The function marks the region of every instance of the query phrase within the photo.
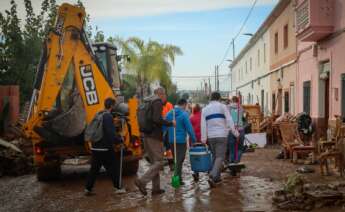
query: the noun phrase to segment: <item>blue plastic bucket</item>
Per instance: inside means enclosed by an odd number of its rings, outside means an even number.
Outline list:
[[[197,172],[207,172],[211,169],[212,165],[212,157],[211,153],[207,147],[205,146],[192,146],[189,151],[191,167],[192,171]]]

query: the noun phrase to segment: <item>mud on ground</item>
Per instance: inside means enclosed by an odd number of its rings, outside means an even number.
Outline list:
[[[165,194],[152,197],[149,192],[148,197],[143,197],[133,184],[135,177],[126,177],[123,182],[129,193],[122,195],[114,194],[110,180],[104,173],[98,177],[95,187],[96,196],[85,197],[83,193],[85,179],[89,166],[63,166],[63,177],[57,181],[43,183],[37,181],[35,175],[27,175],[19,177],[8,177],[0,178],[0,211],[99,211],[194,211],[276,211],[271,200],[274,191],[281,188],[283,182],[289,174],[294,172],[298,165],[294,165],[288,161],[275,159],[280,149],[270,148],[268,149],[257,149],[255,153],[248,153],[244,155],[243,160],[247,167],[240,176],[232,177],[226,172],[222,174],[223,182],[220,186],[214,189],[209,188],[206,174],[201,174],[201,180],[197,183],[193,182],[188,161],[185,162],[184,170],[184,178],[186,185],[175,191],[170,185],[171,172],[167,166],[162,173],[162,187],[166,190]],[[305,175],[308,180],[318,182],[336,181],[340,179],[336,173],[334,176],[320,177],[318,166],[314,166],[316,173]],[[139,176],[147,169],[148,165],[144,160],[140,162]]]

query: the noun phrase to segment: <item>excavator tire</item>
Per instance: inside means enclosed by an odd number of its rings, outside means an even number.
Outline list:
[[[61,175],[61,164],[58,162],[54,162],[52,163],[48,163],[43,166],[38,166],[36,169],[36,174],[38,181],[47,181],[59,179]]]
[[[123,165],[123,175],[125,176],[129,176],[136,175],[137,172],[139,167],[139,160],[133,160],[129,161],[125,161]]]

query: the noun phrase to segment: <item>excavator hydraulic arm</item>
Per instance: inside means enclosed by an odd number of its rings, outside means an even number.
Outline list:
[[[27,138],[33,141],[34,144],[42,141],[42,138],[34,131],[35,127],[40,127],[46,116],[56,105],[56,101],[67,73],[70,68],[74,70],[74,74],[75,85],[82,99],[83,105],[86,115],[85,119],[86,123],[90,122],[98,111],[103,109],[104,100],[109,97],[116,99],[111,87],[102,73],[83,28],[86,14],[84,8],[64,3],[59,8],[55,28],[50,32],[48,37],[45,42],[45,49],[37,73],[34,93],[31,101],[30,114],[24,129]],[[132,134],[139,136],[139,130],[135,129],[137,124],[135,115],[131,114],[129,117],[131,123],[134,127]],[[136,113],[133,109],[129,112]],[[133,102],[132,105],[137,105]]]

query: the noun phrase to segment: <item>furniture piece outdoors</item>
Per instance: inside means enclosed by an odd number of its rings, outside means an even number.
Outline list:
[[[285,158],[289,157],[292,158],[292,162],[296,164],[299,155],[304,154],[311,154],[312,158],[312,163],[314,163],[315,157],[315,150],[316,150],[315,146],[311,145],[304,145],[299,136],[299,134],[297,128],[297,123],[280,123],[279,127],[281,136],[282,138],[282,145],[284,149],[284,156]]]
[[[251,124],[252,133],[259,133],[260,131],[260,124],[263,118],[263,117],[260,106],[258,105],[242,105],[243,108],[245,113],[246,113],[247,122]]]
[[[273,145],[274,144],[273,129],[273,125],[272,127],[273,122],[273,118],[271,117],[265,117],[263,121],[260,124],[260,132],[266,132],[267,136],[267,144],[269,144]]]
[[[326,172],[327,176],[329,174],[328,161],[328,160],[333,159],[334,159],[335,163],[335,165],[338,169],[340,173],[340,176],[343,176],[344,166],[344,155],[343,153],[344,149],[345,129],[345,125],[343,125],[339,127],[337,134],[338,134],[335,139],[335,143],[333,147],[325,149],[319,156],[321,174],[324,175],[324,171],[323,167],[325,166],[326,168]]]
[[[336,119],[333,125],[330,122],[329,127],[330,131],[331,129],[331,134],[326,136],[331,136],[328,138],[320,138],[318,145],[318,152],[320,153],[324,152],[328,149],[333,149],[336,144],[336,142],[339,136],[341,124],[342,124],[342,121],[340,117],[336,117]]]

